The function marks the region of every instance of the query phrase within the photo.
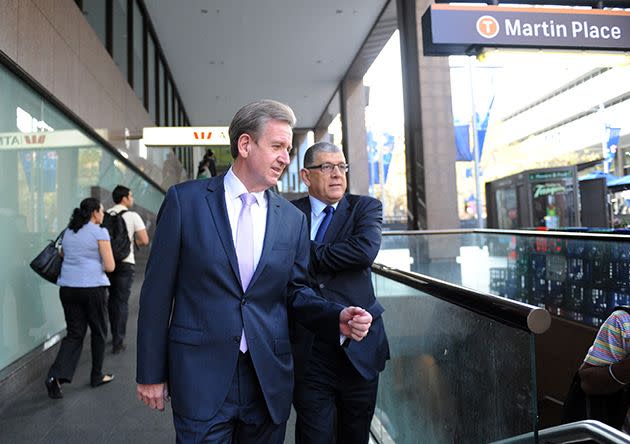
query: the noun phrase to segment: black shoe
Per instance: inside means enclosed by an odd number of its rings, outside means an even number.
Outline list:
[[[63,395],[59,381],[55,377],[50,377],[45,380],[45,385],[48,392],[48,396],[52,399],[58,399],[63,398]]]
[[[114,380],[115,376],[112,374],[104,374],[101,378],[97,380],[93,380],[90,385],[95,388],[96,387],[106,384]]]
[[[121,344],[113,346],[112,351],[113,354],[118,354],[126,350],[126,346],[125,345],[121,343]]]

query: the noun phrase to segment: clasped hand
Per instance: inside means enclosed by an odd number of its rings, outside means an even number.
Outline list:
[[[343,309],[340,313],[340,333],[343,335],[356,341],[360,341],[368,334],[370,326],[371,326],[372,318],[371,314],[362,308],[350,306]]]

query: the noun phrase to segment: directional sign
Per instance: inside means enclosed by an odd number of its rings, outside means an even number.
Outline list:
[[[424,55],[440,55],[469,54],[482,47],[557,48],[569,49],[622,50],[630,50],[630,12],[625,11],[593,9],[484,6],[471,6],[444,4],[432,4],[422,17],[422,27],[424,50]]]
[[[147,127],[143,129],[143,144],[149,147],[170,147],[193,146],[222,145],[223,146],[230,145],[228,133],[228,127]]]

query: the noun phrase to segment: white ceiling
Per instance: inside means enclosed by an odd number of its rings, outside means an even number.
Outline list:
[[[234,113],[243,105],[256,99],[269,98],[287,103],[295,110],[298,128],[313,128],[388,0],[144,0],[192,125],[228,125]]]

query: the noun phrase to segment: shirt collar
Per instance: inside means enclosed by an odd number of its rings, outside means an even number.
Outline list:
[[[323,211],[329,204],[327,204],[321,201],[314,197],[309,195],[309,199],[311,206],[312,213],[316,216],[319,216]],[[329,205],[331,206],[336,210],[339,203],[340,202],[336,202],[336,203]]]
[[[241,181],[234,173],[231,167],[226,174],[224,178],[224,185],[226,194],[226,198],[232,200],[239,199],[239,196],[244,193],[248,193],[247,189]],[[259,207],[266,207],[266,200],[265,191],[261,191],[259,192],[251,193],[255,197]]]

